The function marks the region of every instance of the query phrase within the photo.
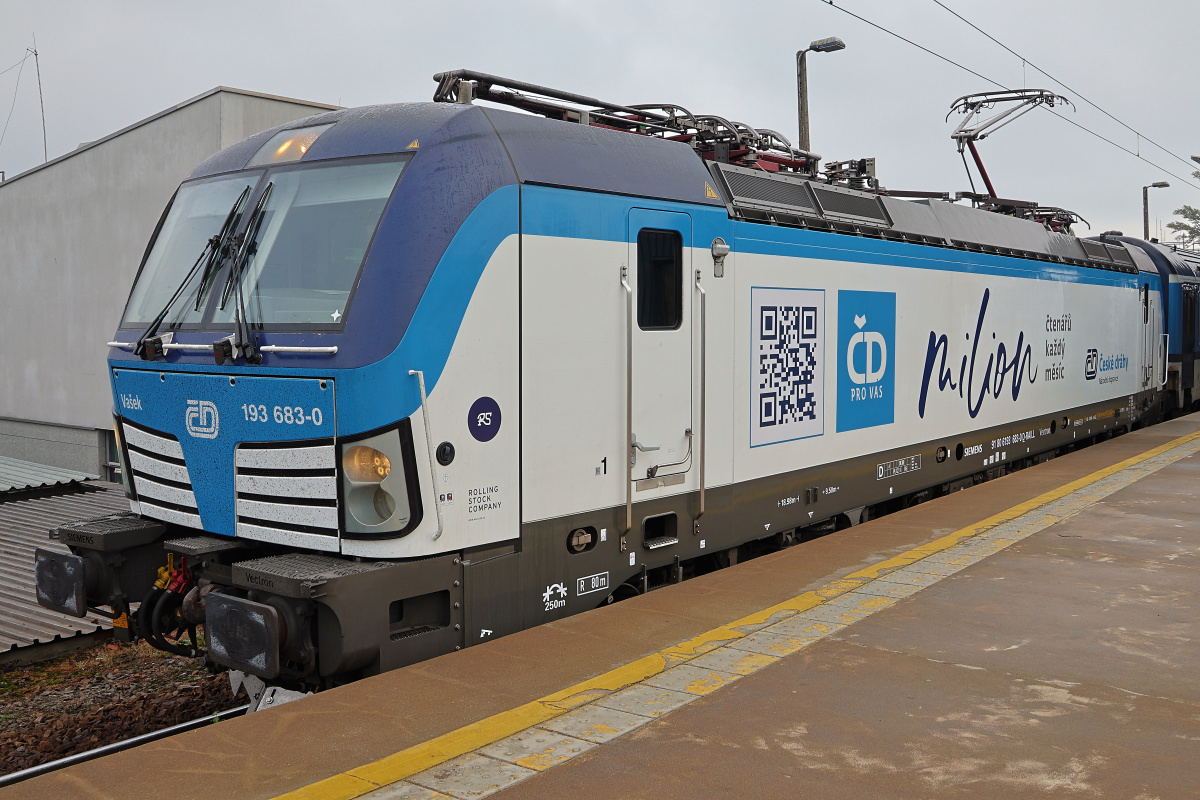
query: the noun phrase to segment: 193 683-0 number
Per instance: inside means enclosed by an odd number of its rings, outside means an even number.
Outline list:
[[[275,422],[281,424],[294,424],[298,425],[311,424],[319,427],[323,422],[323,414],[320,408],[313,408],[309,414],[301,406],[273,406],[273,413],[269,415],[266,405],[242,404],[245,420],[250,421],[267,423],[273,417]]]

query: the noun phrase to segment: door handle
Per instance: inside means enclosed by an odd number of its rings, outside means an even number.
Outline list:
[[[643,452],[648,452],[660,450],[660,446],[654,446],[644,445],[638,442],[637,439],[636,434],[631,434],[631,446]]]

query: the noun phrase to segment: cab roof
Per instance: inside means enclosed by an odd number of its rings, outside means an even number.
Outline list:
[[[189,176],[194,179],[243,169],[262,145],[278,132],[317,125],[332,124],[301,157],[302,163],[349,157],[421,152],[449,146],[458,158],[465,156],[463,177],[472,176],[469,154],[474,147],[486,149],[502,144],[518,183],[530,183],[723,207],[724,201],[705,190],[710,177],[702,161],[687,144],[476,105],[417,102],[363,107],[329,112],[294,121],[252,136],[213,155]]]

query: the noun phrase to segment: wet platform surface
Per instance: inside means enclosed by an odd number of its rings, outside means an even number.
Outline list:
[[[273,709],[18,784],[3,796],[142,797],[169,786],[174,797],[412,798],[502,796],[507,798],[614,797],[1024,797],[1175,798],[1200,796],[1200,508],[1200,419],[1185,418],[1116,439],[942,499],[673,587]]]
[[[1200,796],[1200,575],[1200,456],[1191,456],[1113,494],[1078,513],[711,695],[503,792],[504,798],[565,797],[585,790],[592,797],[746,796],[767,797],[1040,797],[1184,798]]]

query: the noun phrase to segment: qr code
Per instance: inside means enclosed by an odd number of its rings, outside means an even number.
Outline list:
[[[812,386],[818,364],[816,320],[818,315],[817,307],[770,306],[760,309],[760,320],[763,332],[759,356],[759,388],[762,423],[768,425],[789,423],[816,419],[817,399],[812,393]]]
[[[757,423],[751,444],[768,444],[822,433],[821,405],[822,399],[823,293],[815,290],[755,289],[754,381],[752,385]]]

